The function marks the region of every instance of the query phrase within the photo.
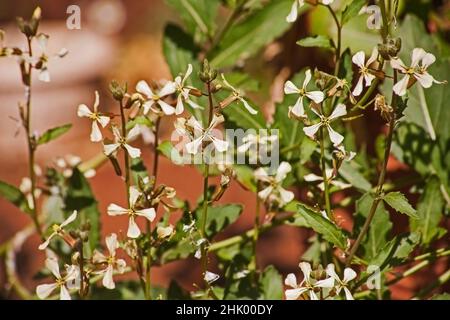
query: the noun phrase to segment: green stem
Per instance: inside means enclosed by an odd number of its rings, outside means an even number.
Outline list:
[[[394,91],[393,90],[391,103],[393,110],[392,115],[389,124],[389,129],[388,134],[386,139],[386,143],[383,163],[379,178],[377,185],[377,189],[374,198],[373,202],[366,220],[355,242],[351,248],[346,263],[347,266],[351,264],[353,257],[357,251],[361,243],[368,231],[371,223],[375,214],[383,192],[383,190],[389,157],[391,151],[391,147],[394,133],[396,121],[396,115],[395,117],[397,99]],[[394,83],[398,82],[397,81],[397,73],[394,69]]]
[[[32,72],[33,68],[31,64],[29,64],[29,69],[27,77],[26,96],[26,122],[25,127],[27,135],[27,140],[29,160],[29,173],[31,184],[31,194],[32,204],[33,208],[31,208],[32,212],[31,216],[37,232],[43,240],[44,238],[43,231],[42,231],[38,216],[37,202],[35,197],[36,187],[35,160],[35,153],[36,149],[35,140],[32,130],[31,125],[31,97],[32,93],[31,89],[32,81]],[[31,38],[27,38],[28,49],[30,57],[33,55],[32,50]]]
[[[245,4],[245,0],[241,0],[236,6],[223,27],[217,34],[213,41],[211,45],[210,51],[216,47],[227,33],[236,20],[240,15]]]
[[[321,160],[321,167],[322,175],[324,183],[324,193],[323,198],[324,196],[326,212],[328,217],[331,218],[331,207],[329,189],[329,183],[328,178],[326,172],[326,161],[325,156],[324,135],[324,130],[323,125],[320,130],[320,141],[321,157],[320,162]]]
[[[259,236],[260,220],[260,212],[261,202],[259,197],[258,194],[260,187],[259,188],[259,183],[257,183],[256,198],[256,207],[254,223],[253,234],[253,254],[252,259],[250,265],[250,269],[253,270],[257,270],[257,245]]]
[[[337,28],[337,42],[335,54],[335,76],[338,76],[339,72],[339,67],[341,55],[342,32],[342,27],[340,22],[336,14],[330,5],[326,5],[327,8],[332,16]]]

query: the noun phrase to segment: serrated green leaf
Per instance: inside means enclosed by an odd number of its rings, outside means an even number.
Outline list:
[[[292,5],[292,0],[273,0],[261,9],[256,11],[241,23],[230,28],[218,46],[209,57],[213,66],[222,68],[225,67],[235,65],[237,61],[249,58],[256,53],[260,51],[262,47],[268,44],[281,35],[291,26],[285,21]],[[304,7],[299,10],[302,12],[306,10]]]
[[[56,139],[64,134],[70,130],[72,126],[72,124],[68,124],[61,126],[50,129],[43,133],[39,138],[37,142],[38,146],[49,142]]]
[[[302,215],[309,226],[316,232],[322,235],[324,239],[332,243],[341,249],[345,249],[347,245],[347,238],[342,230],[338,228],[335,224],[330,221],[322,216],[321,213],[317,212],[303,204],[299,204],[298,209],[298,214]]]
[[[439,232],[438,227],[443,217],[444,200],[440,188],[439,180],[433,176],[428,181],[425,187],[425,190],[418,203],[417,212],[418,219],[411,219],[410,224],[411,230],[414,231],[420,232],[422,236],[422,243],[426,245],[430,244],[438,236]]]
[[[26,196],[19,189],[14,186],[2,181],[0,181],[0,196],[2,197],[13,204],[25,213],[29,214],[33,213],[29,206]]]
[[[297,40],[297,44],[303,47],[316,47],[328,49],[332,49],[333,45],[331,39],[326,36],[320,35],[304,38],[298,41]]]
[[[356,16],[358,16],[358,14],[364,5],[366,5],[367,1],[365,0],[353,0],[344,10],[342,14],[341,21],[341,25],[342,25],[346,24],[349,20]]]
[[[394,209],[399,212],[407,215],[413,218],[417,219],[418,217],[416,210],[410,205],[407,199],[402,193],[398,192],[390,192],[383,197],[383,199],[388,205]]]

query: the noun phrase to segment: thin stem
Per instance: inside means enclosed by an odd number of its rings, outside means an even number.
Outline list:
[[[337,42],[335,54],[335,76],[338,76],[339,72],[339,68],[341,53],[342,32],[342,27],[340,22],[336,14],[330,5],[326,5],[327,8],[331,14],[336,25],[337,31]]]
[[[32,132],[31,123],[31,99],[32,93],[31,89],[32,81],[32,72],[33,68],[31,64],[28,64],[29,68],[28,69],[26,92],[26,121],[25,128],[27,135],[27,140],[29,160],[28,162],[29,166],[29,173],[31,184],[31,190],[32,214],[31,214],[34,225],[35,223],[36,230],[42,239],[44,239],[44,237],[40,224],[38,217],[37,201],[35,196],[36,186],[35,161],[36,142]],[[28,37],[27,40],[28,50],[31,58],[33,54],[32,49],[31,38]]]
[[[260,185],[258,181],[257,185],[256,196],[256,206],[254,223],[253,232],[253,253],[252,260],[250,264],[251,269],[253,270],[257,270],[257,244],[259,236],[260,220],[260,215],[261,201],[259,197],[258,193],[260,189]]]
[[[130,168],[128,151],[124,148],[123,149],[124,155],[125,175],[125,180],[126,192],[127,198],[128,208],[130,208],[129,194],[130,182]],[[124,102],[120,101],[120,113],[121,119],[122,137],[124,138],[127,136],[126,121],[125,113],[123,103]]]
[[[328,178],[326,172],[326,161],[325,156],[324,135],[324,130],[323,125],[320,130],[320,141],[321,157],[320,162],[321,160],[321,167],[322,175],[324,183],[324,192],[323,196],[325,201],[325,205],[326,211],[328,217],[331,218],[331,207],[329,189],[329,183]]]
[[[353,257],[357,251],[361,243],[368,231],[373,218],[376,212],[378,205],[381,200],[381,196],[383,192],[383,190],[389,157],[391,150],[392,141],[395,128],[396,118],[395,114],[396,110],[397,98],[395,93],[393,90],[392,95],[392,99],[391,103],[393,110],[389,124],[389,129],[388,134],[386,139],[386,143],[383,163],[377,185],[377,188],[373,202],[366,220],[358,236],[349,253],[346,263],[347,266],[351,264]],[[394,69],[394,83],[398,82],[397,81],[397,73]]]

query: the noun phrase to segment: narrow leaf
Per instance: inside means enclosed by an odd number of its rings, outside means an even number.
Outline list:
[[[37,143],[40,145],[44,144],[56,139],[64,134],[70,130],[72,126],[72,124],[67,124],[65,125],[53,128],[48,130],[41,136],[39,138]]]
[[[2,181],[0,181],[0,196],[2,197],[16,206],[21,210],[26,213],[29,214],[32,212],[28,204],[28,202],[25,196],[19,189],[12,185],[6,183]]]
[[[417,219],[418,217],[416,210],[410,205],[407,199],[402,193],[398,192],[391,192],[389,193],[383,197],[383,200],[390,206],[397,211],[403,214],[405,214],[413,218]]]

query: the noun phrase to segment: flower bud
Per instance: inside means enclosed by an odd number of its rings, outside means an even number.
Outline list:
[[[206,83],[210,83],[214,80],[215,80],[218,74],[218,72],[217,70],[210,67],[209,62],[207,59],[204,59],[201,70],[199,73],[199,77],[201,80],[202,81]]]
[[[380,54],[385,60],[389,60],[397,56],[401,49],[401,39],[399,38],[392,38],[388,37],[386,43],[380,44],[378,44],[378,50]]]
[[[109,88],[111,93],[112,93],[113,97],[116,101],[122,101],[127,91],[127,86],[126,82],[122,87],[117,81],[113,80],[110,84]]]

